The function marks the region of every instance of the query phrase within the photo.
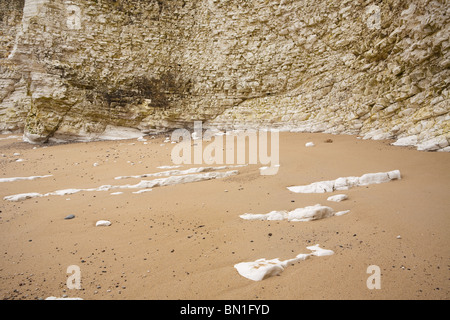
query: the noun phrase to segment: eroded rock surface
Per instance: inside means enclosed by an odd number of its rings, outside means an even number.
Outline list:
[[[284,130],[357,134],[369,139],[401,139],[399,144],[416,146],[421,150],[448,150],[450,137],[450,109],[448,84],[450,80],[449,25],[450,8],[445,1],[406,1],[394,0],[377,3],[369,1],[277,0],[270,1],[208,0],[195,1],[135,0],[28,0],[16,1],[0,0],[0,132],[24,132],[26,140],[36,143],[44,142],[51,138],[67,140],[86,140],[131,137],[178,127],[191,127],[194,120],[201,120],[221,129],[274,127]]]

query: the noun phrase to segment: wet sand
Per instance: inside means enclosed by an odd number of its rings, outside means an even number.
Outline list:
[[[53,175],[42,179],[0,183],[0,299],[41,299],[66,296],[87,299],[270,299],[449,299],[450,157],[448,153],[420,152],[410,148],[390,146],[390,141],[367,141],[350,136],[304,133],[280,133],[280,167],[277,175],[263,177],[259,172],[260,165],[250,165],[237,169],[239,174],[227,178],[154,188],[149,192],[134,195],[129,189],[78,193],[62,196],[49,196],[14,202],[4,200],[5,196],[33,192],[45,193],[68,188],[94,188],[104,185],[137,183],[142,179],[114,180],[118,176],[160,172],[159,166],[170,166],[173,144],[163,143],[164,137],[144,141],[131,140],[35,146],[14,139],[0,139],[0,178]],[[286,190],[288,186],[305,185],[318,181],[400,169],[403,179],[343,191],[319,194],[297,194]],[[301,253],[309,253],[307,247],[316,244],[334,251],[334,255],[296,262],[279,275],[259,281],[252,281],[240,275],[233,266],[238,263],[273,258],[290,259]],[[337,211],[350,210],[349,214],[308,222],[276,221],[247,221],[238,217],[245,213],[267,213],[273,210],[292,210],[317,204],[329,206]],[[67,268],[72,265],[80,266],[81,273],[81,289],[68,289],[66,282],[68,277]],[[372,264],[381,268],[381,289],[367,289],[368,269]],[[350,199],[338,203],[326,201],[330,195],[346,193]],[[110,227],[95,227],[97,220],[110,220]],[[311,141],[316,144],[309,149],[304,145]],[[74,219],[64,220],[69,213],[75,215]],[[197,166],[183,165],[182,170]],[[111,196],[117,190],[124,193]]]

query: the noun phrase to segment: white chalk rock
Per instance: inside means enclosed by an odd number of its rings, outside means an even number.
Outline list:
[[[78,297],[73,298],[69,297],[62,297],[60,298],[52,296],[45,299],[46,300],[84,300],[81,298],[76,298]]]
[[[350,212],[350,210],[346,210],[344,211],[340,211],[335,213],[335,216],[341,216],[346,214]]]
[[[287,219],[288,212],[286,211],[272,211],[266,214],[255,214],[247,213],[243,215],[239,216],[243,219],[246,220],[258,220],[279,221]]]
[[[309,185],[304,186],[300,186],[288,187],[289,190],[295,193],[321,193],[332,192],[334,187],[334,182],[332,181],[322,181],[320,182],[316,182]]]
[[[96,224],[97,228],[99,226],[110,226],[111,224],[111,222],[106,220],[100,220],[99,221],[98,220]]]
[[[256,281],[260,281],[268,277],[274,276],[280,274],[284,269],[282,261],[278,259],[267,260],[265,259],[260,259],[253,262],[245,262],[237,264],[234,266],[241,275],[251,280]]]
[[[318,204],[314,206],[310,206],[303,208],[299,208],[289,212],[288,217],[288,221],[310,221],[322,219],[330,217],[334,215],[333,209],[329,207]]]
[[[286,220],[294,222],[304,222],[322,219],[334,216],[336,214],[332,208],[318,204],[315,205],[302,208],[298,208],[289,212],[287,211],[272,211],[266,214],[255,214],[247,213],[239,216],[245,220],[251,220],[274,221],[279,221]]]
[[[0,182],[11,182],[27,180],[32,180],[44,178],[50,177],[53,175],[47,175],[43,176],[38,176],[22,177],[4,178],[0,178]]]
[[[69,189],[59,190],[45,194],[35,193],[18,194],[4,197],[4,200],[13,201],[21,201],[32,198],[54,196],[61,196],[73,194],[84,191],[88,192],[99,191],[108,191],[112,189],[147,189],[155,187],[189,183],[204,181],[208,180],[225,178],[238,174],[238,170],[231,170],[233,171],[219,172],[208,172],[201,174],[193,174],[181,176],[174,176],[152,180],[143,180],[139,183],[134,185],[104,185],[96,188],[84,189]],[[118,177],[115,179],[121,179],[127,177]]]
[[[131,192],[134,194],[140,194],[152,191],[152,189],[144,189],[142,190],[137,191],[135,192]]]
[[[156,167],[159,169],[173,169],[181,167],[181,165],[175,165],[173,166],[162,166]]]
[[[375,184],[384,183],[390,181],[389,175],[386,173],[376,173],[374,174],[366,174],[360,177],[359,180],[359,185],[364,186]]]
[[[38,193],[27,193],[23,194],[20,194],[8,196],[4,197],[4,200],[15,202],[23,201],[24,200],[38,197],[42,197],[42,195]]]
[[[348,199],[348,196],[344,194],[338,194],[340,195],[335,195],[328,198],[327,199],[328,201],[339,202],[343,201]]]
[[[314,252],[310,255],[317,256],[329,256],[334,254],[335,253],[331,250],[328,250],[320,248],[321,247],[317,244],[318,245],[312,246],[307,247],[307,249],[312,251]]]
[[[417,145],[418,141],[418,139],[417,135],[412,135],[414,136],[409,136],[398,139],[396,142],[392,143],[392,145],[397,146],[413,146]]]
[[[265,259],[259,259],[253,262],[244,262],[234,265],[235,268],[241,276],[254,281],[261,281],[269,277],[278,275],[282,273],[286,267],[293,263],[305,260],[312,256],[322,257],[323,256],[328,256],[334,254],[333,250],[328,250],[320,248],[319,245],[311,246],[306,248],[313,252],[309,254],[298,254],[295,258],[282,261],[277,258],[269,260]]]
[[[319,193],[332,192],[336,190],[347,190],[352,187],[361,186],[365,186],[373,184],[378,184],[388,182],[392,180],[401,180],[401,174],[399,170],[395,170],[390,172],[372,173],[366,174],[360,177],[351,177],[339,178],[335,180],[315,182],[308,185],[287,187],[287,189],[295,193]]]

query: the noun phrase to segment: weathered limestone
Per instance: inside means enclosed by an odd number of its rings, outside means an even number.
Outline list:
[[[273,127],[286,130],[360,135],[366,139],[396,139],[398,145],[412,145],[421,150],[448,151],[450,136],[450,103],[448,86],[450,81],[449,24],[450,7],[443,1],[407,1],[395,0],[380,3],[368,1],[280,0],[267,1],[211,0],[190,1],[176,0],[28,0],[16,1],[0,0],[0,40],[2,47],[0,54],[0,132],[24,132],[27,141],[39,143],[52,139],[75,140],[133,137],[139,134],[191,126],[196,119],[222,129]]]

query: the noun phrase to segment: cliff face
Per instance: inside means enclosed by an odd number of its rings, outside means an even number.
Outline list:
[[[372,139],[400,138],[399,143],[415,145],[424,150],[448,150],[450,139],[450,115],[449,84],[450,80],[449,29],[450,6],[444,1],[430,1],[252,0],[185,0],[34,0],[18,1],[0,0],[1,11],[0,26],[2,49],[0,53],[0,131],[24,131],[26,138],[33,142],[42,142],[52,137],[70,140],[84,140],[122,136],[130,137],[177,127],[190,127],[195,119],[223,129],[245,127],[274,127],[286,130],[359,134]]]

